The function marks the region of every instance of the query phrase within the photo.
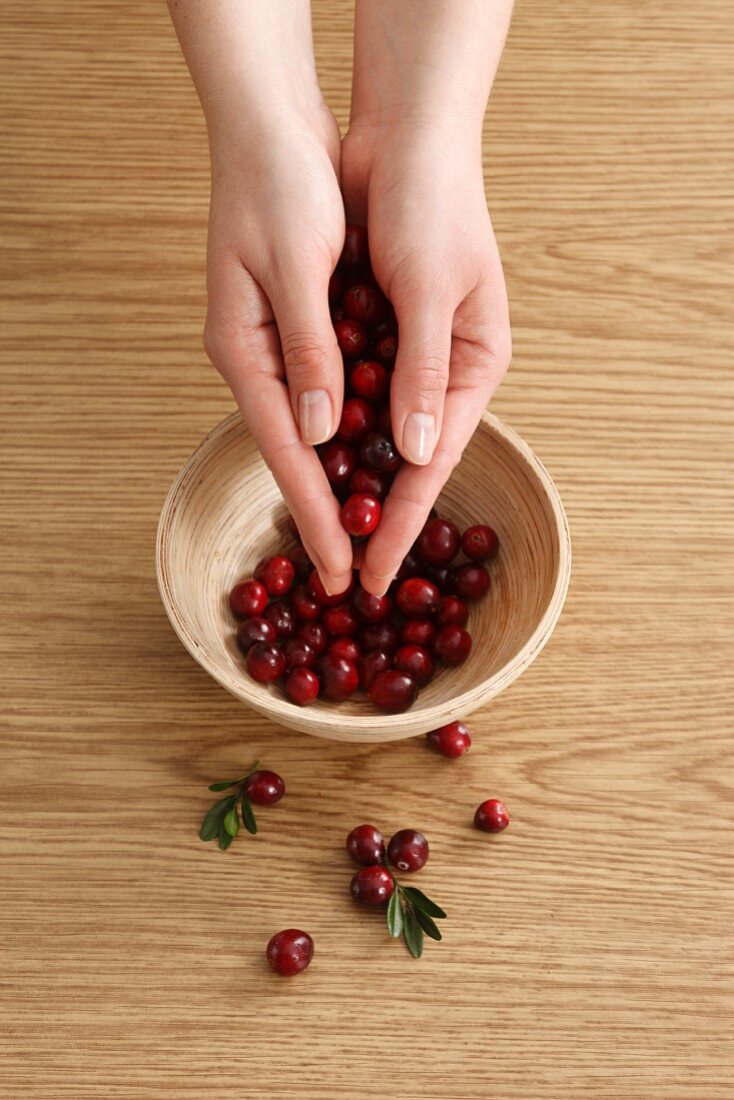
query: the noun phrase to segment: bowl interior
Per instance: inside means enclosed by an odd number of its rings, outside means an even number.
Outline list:
[[[473,651],[463,667],[441,670],[406,715],[378,715],[363,693],[339,705],[321,701],[302,709],[287,701],[279,687],[258,685],[248,677],[234,639],[235,623],[228,606],[228,592],[239,578],[251,575],[261,557],[294,546],[287,528],[288,514],[276,484],[238,414],[231,415],[208,436],[183,469],[171,491],[160,520],[158,554],[159,580],[164,603],[179,636],[200,663],[226,688],[278,722],[321,735],[354,740],[377,740],[409,736],[466,714],[491,697],[517,676],[543,645],[559,613],[568,580],[568,539],[563,511],[550,478],[526,445],[496,418],[486,413],[438,502],[439,511],[463,529],[471,523],[488,522],[499,532],[501,551],[490,567],[492,584],[488,597],[471,608],[468,628],[473,636]]]

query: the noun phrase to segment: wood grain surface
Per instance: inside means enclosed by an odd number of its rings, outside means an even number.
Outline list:
[[[166,619],[156,592],[153,549],[157,516],[172,477],[200,438],[233,404],[200,348],[208,168],[203,121],[162,3],[6,0],[0,46],[2,258],[2,719],[0,1088],[3,1098],[376,1098],[472,1100],[580,1097],[703,1100],[733,1096],[731,947],[732,483],[732,35],[729,0],[520,1],[486,125],[486,187],[508,274],[515,335],[515,363],[493,407],[533,445],[560,485],[572,529],[575,568],[567,607],[549,647],[523,678],[475,719],[472,755],[453,764],[429,755],[420,741],[365,748],[320,741],[266,724],[227,695],[186,655]],[[384,934],[378,917],[352,909],[343,836],[358,821],[425,828],[434,851],[419,883],[449,909],[445,941],[416,962]],[[262,833],[220,853],[195,838],[209,783],[257,756],[286,777],[288,797],[262,816]],[[343,122],[348,108],[351,12],[342,0],[315,0],[315,27],[322,85]],[[309,973],[287,983],[264,970],[263,946],[274,929],[295,925],[312,931],[318,951]],[[489,839],[470,829],[471,809],[485,796],[505,797],[514,818],[508,833]]]

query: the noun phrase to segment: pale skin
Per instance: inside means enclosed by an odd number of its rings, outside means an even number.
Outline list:
[[[211,152],[212,178],[207,264],[208,309],[203,340],[208,356],[227,382],[278,483],[328,592],[346,589],[354,562],[353,547],[339,520],[339,508],[313,447],[337,431],[343,395],[343,368],[329,316],[326,287],[343,246],[345,219],[367,224],[373,272],[396,310],[400,343],[390,397],[394,440],[407,462],[396,475],[378,527],[359,556],[361,584],[372,593],[384,594],[508,368],[511,351],[508,303],[500,259],[486,204],[481,163],[481,123],[511,16],[510,0],[356,0],[352,116],[344,139],[317,86],[307,0],[169,0],[172,18],[205,112]]]

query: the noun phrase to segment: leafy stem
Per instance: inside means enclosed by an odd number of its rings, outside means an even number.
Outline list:
[[[210,784],[208,789],[213,792],[220,792],[234,788],[234,792],[214,802],[203,818],[199,833],[200,839],[205,842],[216,839],[221,850],[227,850],[240,828],[240,813],[242,823],[247,831],[252,834],[257,834],[257,825],[251,802],[246,793],[247,778],[259,767],[259,761],[255,761],[244,777],[234,780],[220,781]]]
[[[386,917],[389,934],[395,938],[402,937],[410,953],[416,958],[420,958],[423,952],[424,936],[440,941],[443,937],[434,919],[446,919],[446,913],[422,891],[414,887],[401,885],[393,875],[395,888],[388,904]]]

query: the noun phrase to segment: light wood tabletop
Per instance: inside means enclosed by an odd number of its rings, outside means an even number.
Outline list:
[[[202,435],[234,406],[201,350],[208,159],[200,110],[162,3],[8,0],[0,49],[2,261],[2,717],[0,1095],[10,1098],[328,1098],[713,1098],[733,1096],[731,967],[732,503],[733,48],[729,0],[519,2],[486,124],[485,183],[509,281],[515,362],[492,408],[530,442],[556,479],[568,512],[575,557],[570,597],[549,647],[519,681],[471,721],[476,744],[465,760],[444,762],[415,740],[371,748],[331,743],[269,726],[220,689],[184,651],[163,613],[154,577],[155,522],[170,482]],[[445,939],[416,962],[349,898],[345,833],[360,821],[425,829],[433,848],[419,885],[446,905]],[[196,839],[209,784],[258,757],[285,777],[289,792],[279,807],[261,812],[261,831],[222,853]],[[313,2],[322,87],[343,123],[348,109],[351,10],[343,0]],[[309,972],[289,982],[268,973],[262,951],[272,931],[291,925],[311,931],[318,951]],[[472,808],[485,796],[505,798],[513,818],[508,832],[490,839],[470,828]]]

